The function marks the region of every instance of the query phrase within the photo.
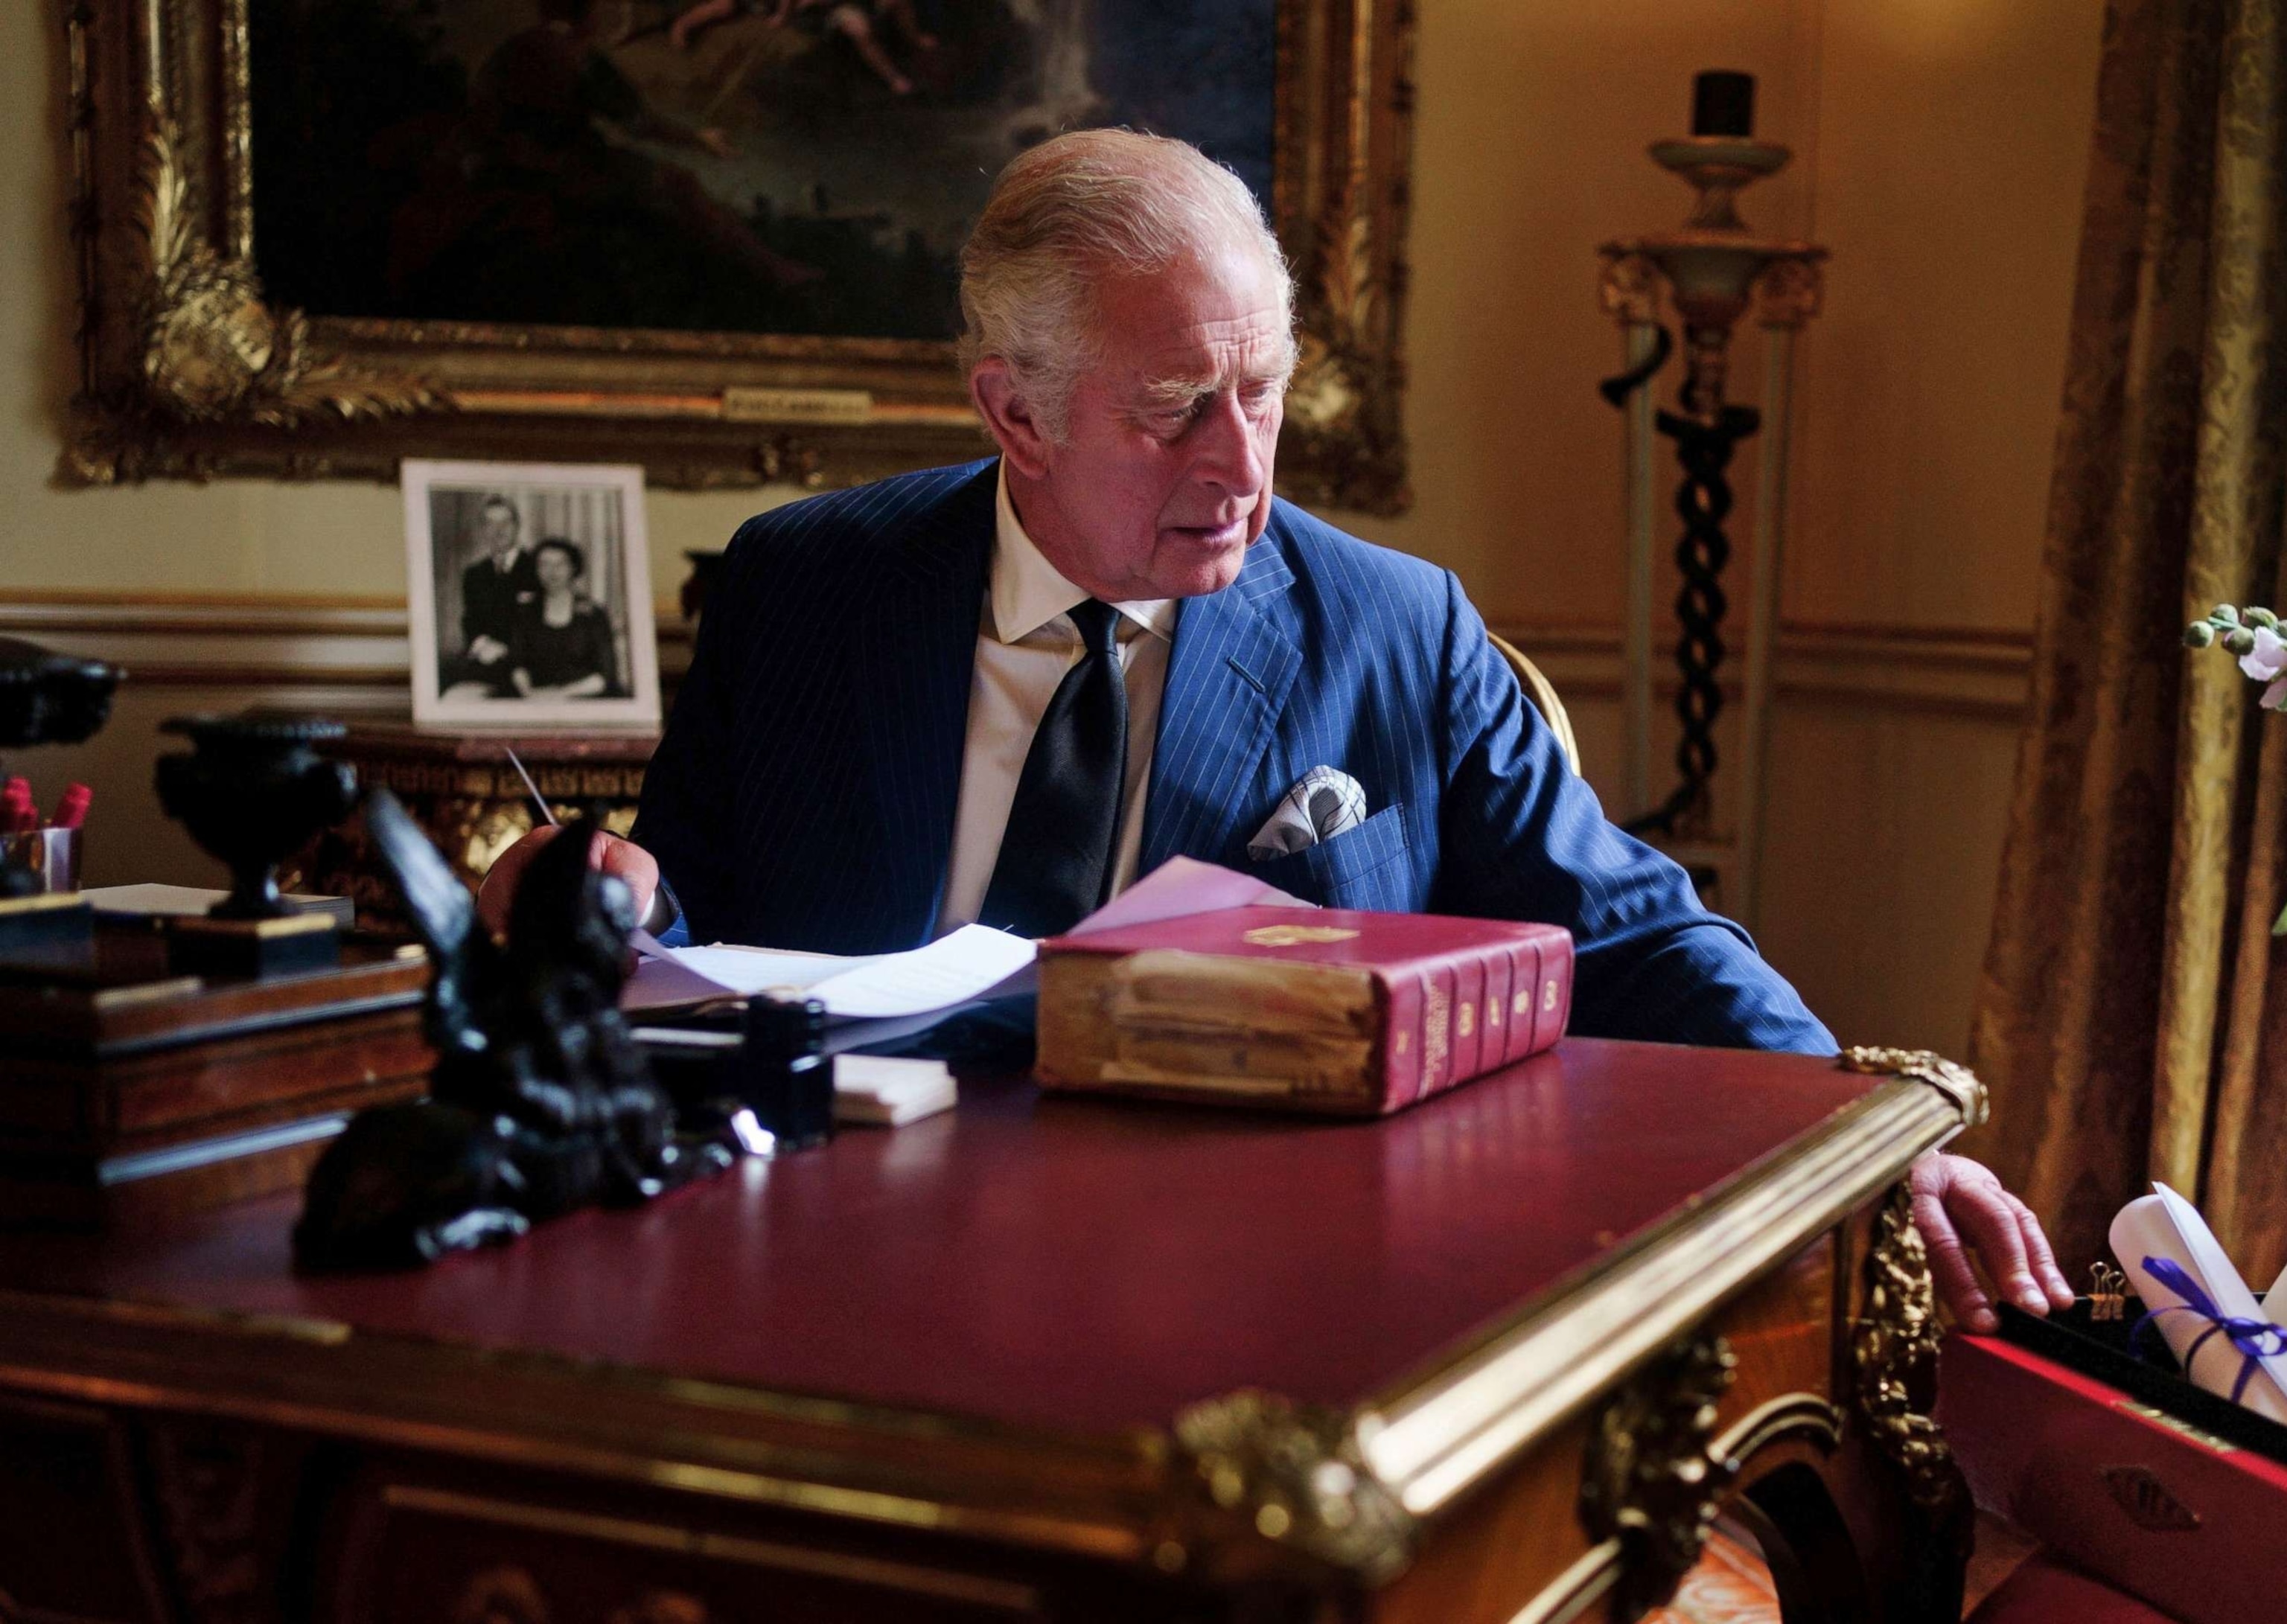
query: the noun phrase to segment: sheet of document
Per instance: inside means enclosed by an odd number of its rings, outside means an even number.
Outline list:
[[[202,915],[226,896],[226,891],[155,882],[142,882],[83,889],[80,895],[99,912],[140,915]],[[353,926],[353,905],[351,898],[289,892],[283,900],[297,911],[325,913],[346,929]]]
[[[1280,905],[1307,908],[1315,906],[1247,874],[1180,855],[1171,858],[1072,928],[1070,934],[1080,935],[1110,928],[1151,923],[1239,907]]]
[[[802,990],[824,1001],[830,1016],[843,1020],[916,1016],[984,997],[1012,997],[1034,990],[1035,942],[1004,932],[971,924],[914,950],[867,957],[841,957],[731,945],[663,948],[646,937],[637,944],[643,956],[622,994],[621,1008],[630,1011],[661,1010],[777,989]],[[1072,934],[1244,906],[1310,904],[1244,873],[1181,856],[1171,859],[1073,927]]]
[[[773,989],[811,989],[819,983],[877,963],[877,958],[808,954],[717,944],[663,950],[669,960],[700,974],[727,993],[746,997]]]
[[[621,1007],[636,1012],[786,989],[803,992],[824,1002],[830,1017],[846,1020],[909,1016],[949,1008],[988,994],[1032,964],[1036,950],[1031,940],[971,925],[915,950],[868,957],[840,957],[722,945],[665,949],[663,957],[645,958],[622,995]]]

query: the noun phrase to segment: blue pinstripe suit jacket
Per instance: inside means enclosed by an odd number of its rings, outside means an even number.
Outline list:
[[[1574,1031],[1674,1042],[1832,1052],[1833,1040],[1737,926],[1704,911],[1677,866],[1610,825],[1518,688],[1451,572],[1348,536],[1281,501],[1231,587],[1182,603],[1151,768],[1139,871],[1179,854],[1249,871],[1293,893],[1329,905],[1541,920],[1568,926],[1578,942]],[[994,466],[991,461],[908,475],[775,508],[741,527],[709,595],[691,670],[648,774],[635,838],[656,854],[694,936],[847,954],[914,947],[931,937],[948,870],[973,663],[994,533]],[[1371,813],[1363,825],[1302,852],[1256,864],[1244,846],[1298,777],[1323,762],[1359,779]]]

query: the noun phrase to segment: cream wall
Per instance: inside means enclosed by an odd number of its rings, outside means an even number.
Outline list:
[[[1594,781],[1609,784],[1618,757],[1614,644],[1620,603],[1618,420],[1593,388],[1617,363],[1617,335],[1595,308],[1595,244],[1680,221],[1689,193],[1642,155],[1646,140],[1682,130],[1696,67],[1741,67],[1760,75],[1759,131],[1797,148],[1796,165],[1744,201],[1758,228],[1813,234],[1832,247],[1827,308],[1799,351],[1797,454],[1784,617],[1800,626],[1783,664],[1764,948],[1845,1038],[1960,1047],[1993,887],[2032,604],[2101,17],[2101,0],[1895,0],[1872,6],[1802,0],[1420,0],[1408,407],[1417,507],[1405,518],[1343,523],[1456,569],[1491,620],[1520,629],[1573,694]],[[244,482],[69,492],[49,483],[70,377],[71,269],[64,228],[60,6],[0,5],[0,216],[15,228],[0,237],[0,590],[402,595],[399,504],[385,486]],[[99,870],[190,871],[196,860],[138,808],[157,714],[230,698],[178,679],[134,699],[93,755],[27,757],[44,791],[70,769],[97,772],[120,832]],[[716,547],[754,507],[789,493],[658,493],[649,502],[656,584],[671,595],[685,548]],[[258,628],[234,633],[221,664],[283,658]],[[1735,355],[1735,395],[1755,398],[1758,344]],[[371,689],[315,698],[371,703]]]

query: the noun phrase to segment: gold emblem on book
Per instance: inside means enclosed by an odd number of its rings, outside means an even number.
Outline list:
[[[1552,1012],[1556,1008],[1559,994],[1559,982],[1553,979],[1544,984],[1541,1007],[1544,1012]]]
[[[1460,1037],[1468,1037],[1473,1034],[1475,1028],[1475,1005],[1465,1001],[1460,1005],[1457,1019],[1457,1032]]]
[[[1242,939],[1249,944],[1277,948],[1308,944],[1328,943],[1353,939],[1360,934],[1355,929],[1318,926],[1278,925],[1245,931]]]

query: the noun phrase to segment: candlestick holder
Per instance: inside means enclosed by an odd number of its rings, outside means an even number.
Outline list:
[[[1703,881],[1729,863],[1738,891],[1726,904],[1752,924],[1756,912],[1780,540],[1783,533],[1792,335],[1819,308],[1823,246],[1755,234],[1738,214],[1738,193],[1788,164],[1789,148],[1752,138],[1753,80],[1744,74],[1699,75],[1691,136],[1651,143],[1649,155],[1694,189],[1696,203],[1681,228],[1602,244],[1600,302],[1623,327],[1627,370],[1604,386],[1626,421],[1626,516],[1629,556],[1624,703],[1628,737],[1624,795],[1631,828],[1687,848]],[[1752,544],[1753,609],[1748,627],[1741,774],[1745,786],[1734,839],[1716,839],[1711,824],[1729,601],[1722,582],[1732,553],[1726,525],[1734,501],[1728,471],[1738,443],[1763,430]],[[1654,805],[1651,790],[1653,461],[1654,437],[1673,440],[1682,472],[1674,507],[1683,526],[1674,556],[1680,572],[1677,787]],[[1753,308],[1768,337],[1762,407],[1735,405],[1727,398],[1729,350],[1737,324]],[[1673,410],[1654,410],[1649,383],[1667,352],[1661,312],[1663,288],[1683,331],[1684,367]]]

